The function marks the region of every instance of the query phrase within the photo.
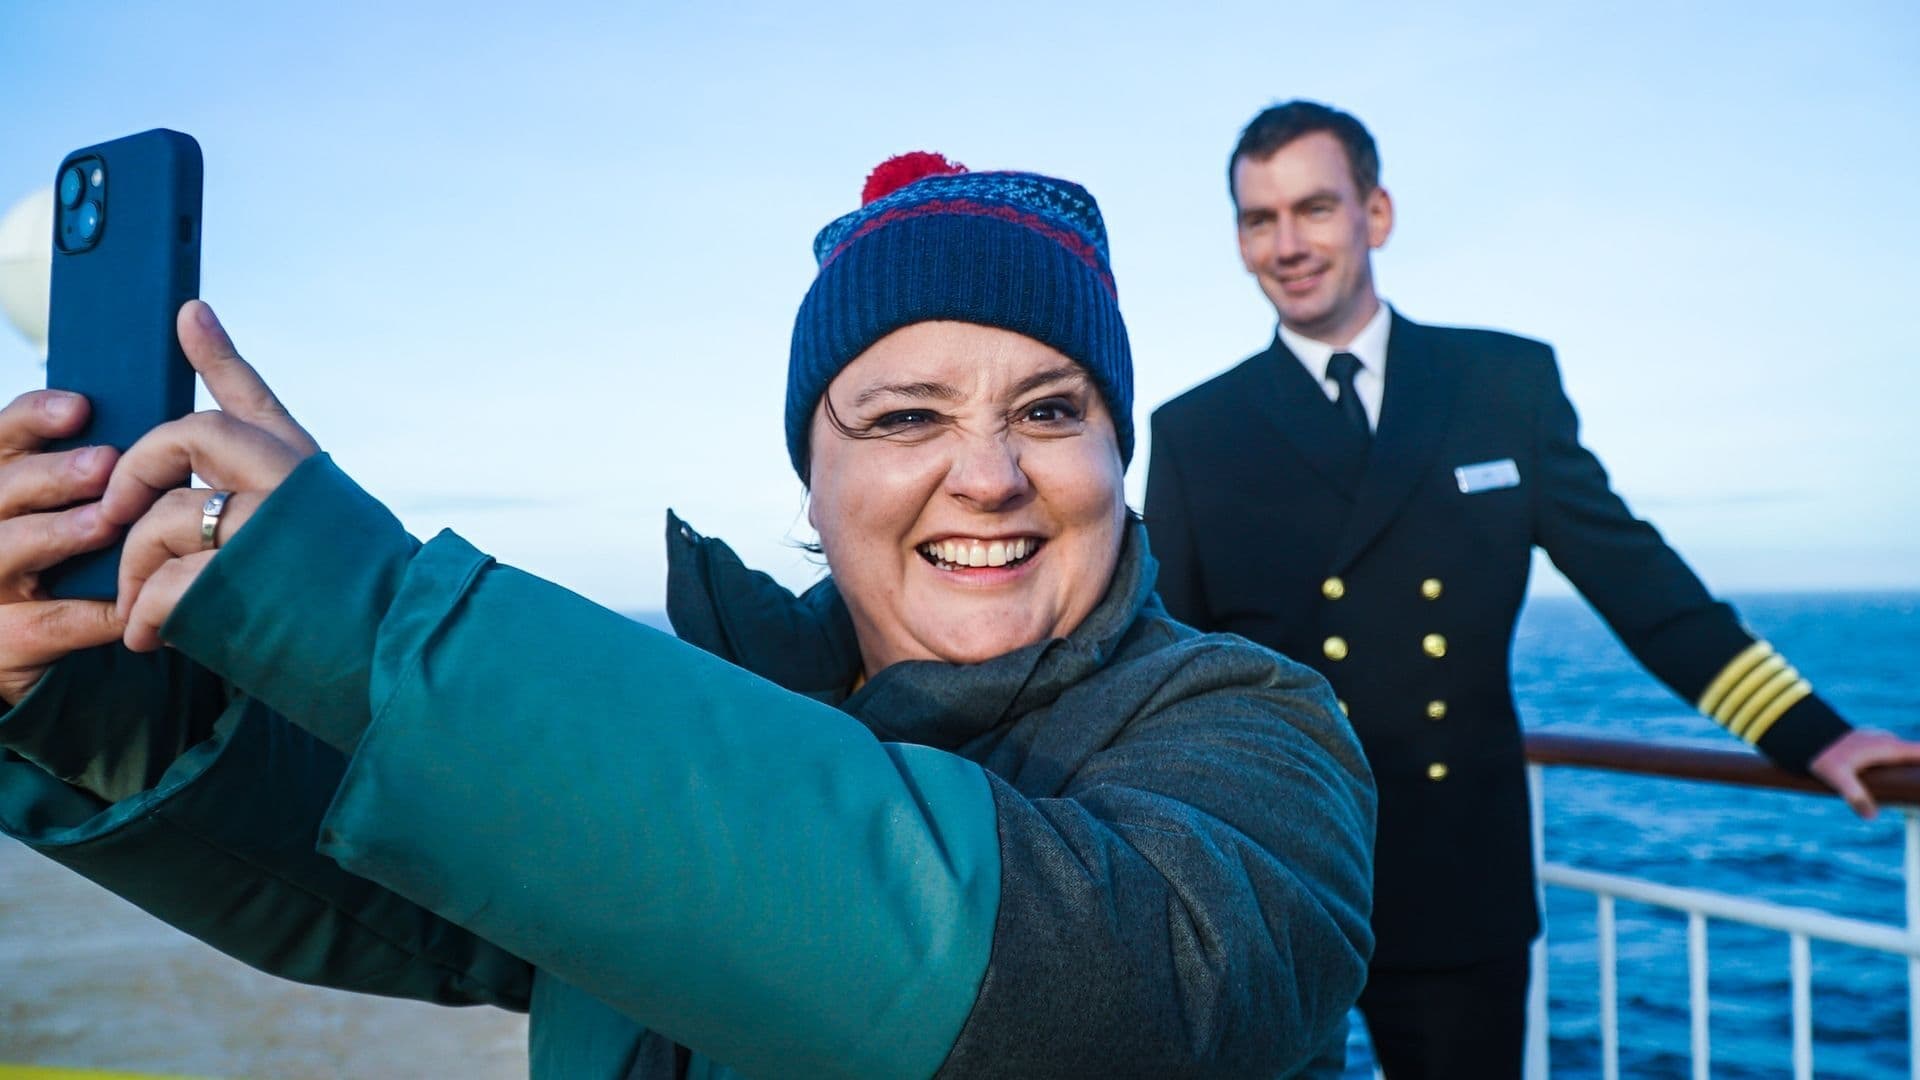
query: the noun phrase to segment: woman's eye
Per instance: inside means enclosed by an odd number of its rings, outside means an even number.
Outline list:
[[[1024,417],[1027,421],[1044,424],[1051,424],[1079,420],[1080,412],[1073,403],[1065,399],[1049,399],[1030,406],[1025,410]]]
[[[900,410],[880,416],[874,423],[876,428],[887,430],[897,430],[931,423],[937,419],[933,412],[925,410]]]

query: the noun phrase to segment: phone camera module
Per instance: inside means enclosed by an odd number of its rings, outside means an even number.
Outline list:
[[[74,222],[76,235],[81,242],[88,243],[95,239],[100,229],[102,217],[100,204],[91,200],[77,210]]]
[[[59,185],[60,202],[64,207],[71,209],[77,206],[85,192],[86,182],[81,169],[77,166],[67,168],[62,174]]]

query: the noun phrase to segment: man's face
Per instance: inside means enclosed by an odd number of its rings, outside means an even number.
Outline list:
[[[1385,190],[1377,187],[1364,196],[1358,191],[1344,148],[1332,133],[1315,131],[1289,142],[1263,161],[1243,157],[1234,165],[1233,182],[1238,217],[1238,242],[1245,267],[1254,275],[1285,326],[1314,339],[1338,346],[1349,344],[1378,308],[1370,267],[1370,251],[1384,244],[1392,228],[1392,204]]]

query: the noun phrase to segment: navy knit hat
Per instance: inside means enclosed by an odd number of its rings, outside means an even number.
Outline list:
[[[1008,329],[1046,344],[1086,368],[1111,412],[1123,466],[1133,453],[1131,354],[1110,268],[1104,224],[1092,195],[1070,182],[1027,172],[969,172],[938,155],[921,153],[892,158],[869,177],[861,208],[828,224],[813,241],[819,272],[798,311],[792,341],[785,410],[787,441],[793,465],[804,482],[808,477],[808,438],[813,411],[831,380],[851,361],[890,332],[920,321],[952,320]]]

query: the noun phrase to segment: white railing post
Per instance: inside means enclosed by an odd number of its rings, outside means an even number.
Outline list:
[[[1710,1080],[1710,1039],[1709,1030],[1710,1002],[1708,990],[1708,951],[1706,919],[1702,913],[1695,911],[1688,914],[1688,945],[1692,1070],[1693,1080]]]
[[[1536,879],[1536,904],[1541,916],[1541,933],[1532,946],[1528,998],[1526,1049],[1524,1073],[1527,1080],[1548,1080],[1550,1074],[1549,1061],[1550,1021],[1548,986],[1548,951],[1543,880],[1539,876],[1544,863],[1544,771],[1540,766],[1529,764],[1527,768],[1530,798],[1532,844]]]
[[[1790,948],[1792,1005],[1793,1065],[1795,1080],[1813,1080],[1813,1058],[1811,1024],[1810,949],[1808,936],[1797,932],[1790,935]]]
[[[1605,893],[1598,895],[1597,932],[1599,937],[1602,1055],[1603,1080],[1619,1080],[1619,1065],[1617,985],[1617,964],[1614,911],[1614,897]]]

